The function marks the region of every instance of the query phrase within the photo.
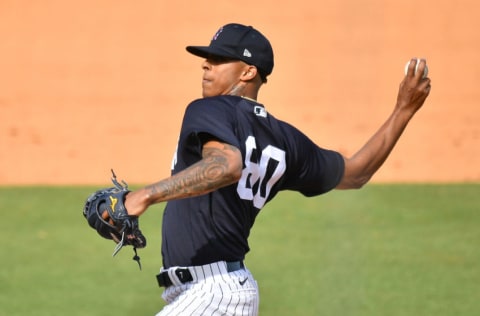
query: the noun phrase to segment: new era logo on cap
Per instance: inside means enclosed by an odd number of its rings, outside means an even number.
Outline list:
[[[252,57],[252,55],[248,49],[244,49],[243,56],[248,57]]]

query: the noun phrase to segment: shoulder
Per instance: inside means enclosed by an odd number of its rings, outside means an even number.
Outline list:
[[[230,96],[219,96],[215,97],[211,97],[198,99],[191,102],[186,109],[184,119],[201,119],[209,121],[214,120],[225,120],[229,121],[236,118],[237,106],[241,99],[240,97]]]
[[[184,114],[182,128],[189,130],[196,130],[208,128],[220,128],[225,126],[230,128],[236,124],[236,105],[238,101],[237,97],[227,96],[219,96],[215,97],[203,98],[192,101],[187,107]]]

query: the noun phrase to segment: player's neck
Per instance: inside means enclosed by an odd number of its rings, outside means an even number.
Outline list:
[[[253,102],[257,103],[259,102],[255,99],[245,96],[240,96],[245,99]]]
[[[259,89],[260,87],[259,82],[251,80],[252,81],[241,81],[233,86],[229,93],[228,94],[232,95],[239,96],[252,101],[257,102],[257,98]]]

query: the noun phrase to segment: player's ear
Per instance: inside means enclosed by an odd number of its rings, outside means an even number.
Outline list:
[[[258,72],[257,68],[255,66],[251,65],[247,65],[244,70],[242,74],[241,79],[245,81],[249,81],[253,79],[257,76]]]

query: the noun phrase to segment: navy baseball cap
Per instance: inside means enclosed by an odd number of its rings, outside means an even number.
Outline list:
[[[273,50],[271,45],[267,38],[257,30],[252,27],[234,23],[223,26],[216,32],[211,41],[209,46],[187,46],[186,50],[192,54],[201,57],[206,58],[210,55],[235,59],[243,61],[250,65],[256,66],[264,82],[267,76],[271,74],[274,64]]]

